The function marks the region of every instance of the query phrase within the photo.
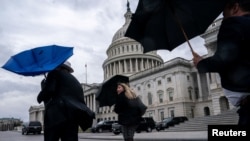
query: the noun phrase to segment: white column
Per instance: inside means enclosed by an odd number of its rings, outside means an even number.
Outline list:
[[[118,73],[121,74],[122,74],[121,63],[122,62],[118,61]]]
[[[109,64],[109,77],[112,75],[111,64]]]
[[[115,65],[113,65],[114,69],[114,75],[117,74],[116,62],[112,63]]]
[[[201,82],[199,73],[197,73],[197,79],[198,85],[199,95],[199,99],[203,98],[202,97],[202,93]]]
[[[149,62],[147,58],[147,65],[146,63],[147,67],[146,67],[148,70],[149,66]]]
[[[214,83],[216,83],[215,73],[211,73],[211,81],[212,85]]]
[[[131,74],[133,71],[133,66],[132,59],[129,59],[130,69]]]
[[[115,75],[116,74],[115,67],[115,63],[111,63],[114,65],[112,65],[113,69],[112,67],[113,72],[112,75]]]
[[[90,106],[91,104],[90,108],[93,112],[93,101],[92,92],[90,95]]]
[[[110,67],[108,63],[107,68],[107,74],[108,74],[106,78],[105,79],[110,76],[110,68],[108,67]]]
[[[93,92],[93,112],[96,112],[96,105],[95,94]]]
[[[141,64],[141,70],[144,70],[144,59],[142,57],[141,62],[140,66]]]
[[[90,104],[89,95],[87,95],[87,106],[90,107]]]
[[[104,78],[106,78],[107,74],[107,70],[105,66],[104,71]]]
[[[127,70],[126,58],[124,61],[124,67],[125,73],[129,72]]]
[[[135,64],[136,72],[140,71],[138,69],[138,58],[135,59]]]

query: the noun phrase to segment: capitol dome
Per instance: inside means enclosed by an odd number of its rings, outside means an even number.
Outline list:
[[[131,21],[132,13],[129,6],[129,1],[127,4],[127,11],[124,15],[125,19],[125,23],[114,35],[112,39],[112,43],[109,46],[106,52],[108,58],[104,61],[103,65],[104,75],[104,80],[105,80],[115,75],[120,74],[128,76],[130,76],[141,71],[155,67],[159,65],[163,64],[163,59],[158,55],[156,51],[152,51],[144,54],[143,52],[143,48],[140,43],[130,38],[124,36],[127,29]]]
[[[121,38],[127,38],[125,37],[124,36],[126,31],[128,27],[131,20],[132,14],[130,10],[129,9],[125,15],[124,15],[126,19],[125,22],[125,24],[117,31],[113,37],[112,42],[113,42]]]

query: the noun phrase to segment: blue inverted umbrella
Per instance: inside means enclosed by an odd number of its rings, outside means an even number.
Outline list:
[[[11,57],[10,58],[2,67],[3,68],[7,70],[21,75],[28,76],[34,76],[44,74],[50,71],[51,71],[63,63],[70,57],[73,55],[73,47],[69,47],[54,45],[50,45],[48,46],[44,46],[38,47],[28,50],[23,51]]]

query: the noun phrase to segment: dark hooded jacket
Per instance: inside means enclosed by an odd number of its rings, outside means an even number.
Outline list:
[[[124,92],[123,92],[118,95],[114,110],[118,115],[118,123],[122,125],[138,125],[140,122],[141,118],[141,114],[137,106],[134,104],[132,103],[134,102],[133,99],[131,100],[126,97]]]
[[[244,15],[246,16],[234,17],[230,17],[224,20],[223,21],[220,28],[217,41],[217,49],[214,55],[205,59],[201,60],[197,65],[198,71],[202,73],[209,72],[218,72],[221,78],[221,83],[223,88],[233,91],[244,92],[250,92],[250,15]]]
[[[44,122],[46,127],[52,127],[62,123],[66,121],[70,121],[75,122],[81,126],[82,128],[86,130],[88,128],[92,126],[93,119],[95,115],[85,104],[83,90],[81,85],[75,77],[71,74],[65,71],[61,70],[54,70],[50,72],[49,72],[45,82],[43,85],[42,89],[37,98],[37,99],[39,103],[43,101],[44,101],[45,107],[45,118]]]

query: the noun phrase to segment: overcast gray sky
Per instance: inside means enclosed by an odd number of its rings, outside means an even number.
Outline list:
[[[54,44],[65,46],[74,46],[74,55],[69,59],[75,71],[73,74],[81,83],[86,83],[86,73],[85,64],[87,64],[87,83],[101,83],[103,80],[103,74],[102,63],[107,58],[106,51],[110,44],[115,33],[125,22],[124,15],[126,11],[126,6],[127,0],[42,0],[0,0],[0,11],[0,40],[1,38],[0,46],[1,50],[0,61],[0,67],[13,55],[22,51],[36,47]],[[24,121],[29,121],[29,109],[31,105],[38,105],[36,99],[37,95],[40,90],[40,82],[44,76],[26,77],[10,72],[1,68],[0,71],[0,118],[5,117],[10,117],[19,118]],[[192,55],[186,43],[171,52],[164,50],[158,52],[162,57],[166,61],[175,57],[182,57],[186,59],[192,59]],[[202,54],[206,53],[203,40],[198,37],[190,41],[192,46],[198,53]],[[130,0],[130,6],[133,13],[137,7],[138,0]]]

